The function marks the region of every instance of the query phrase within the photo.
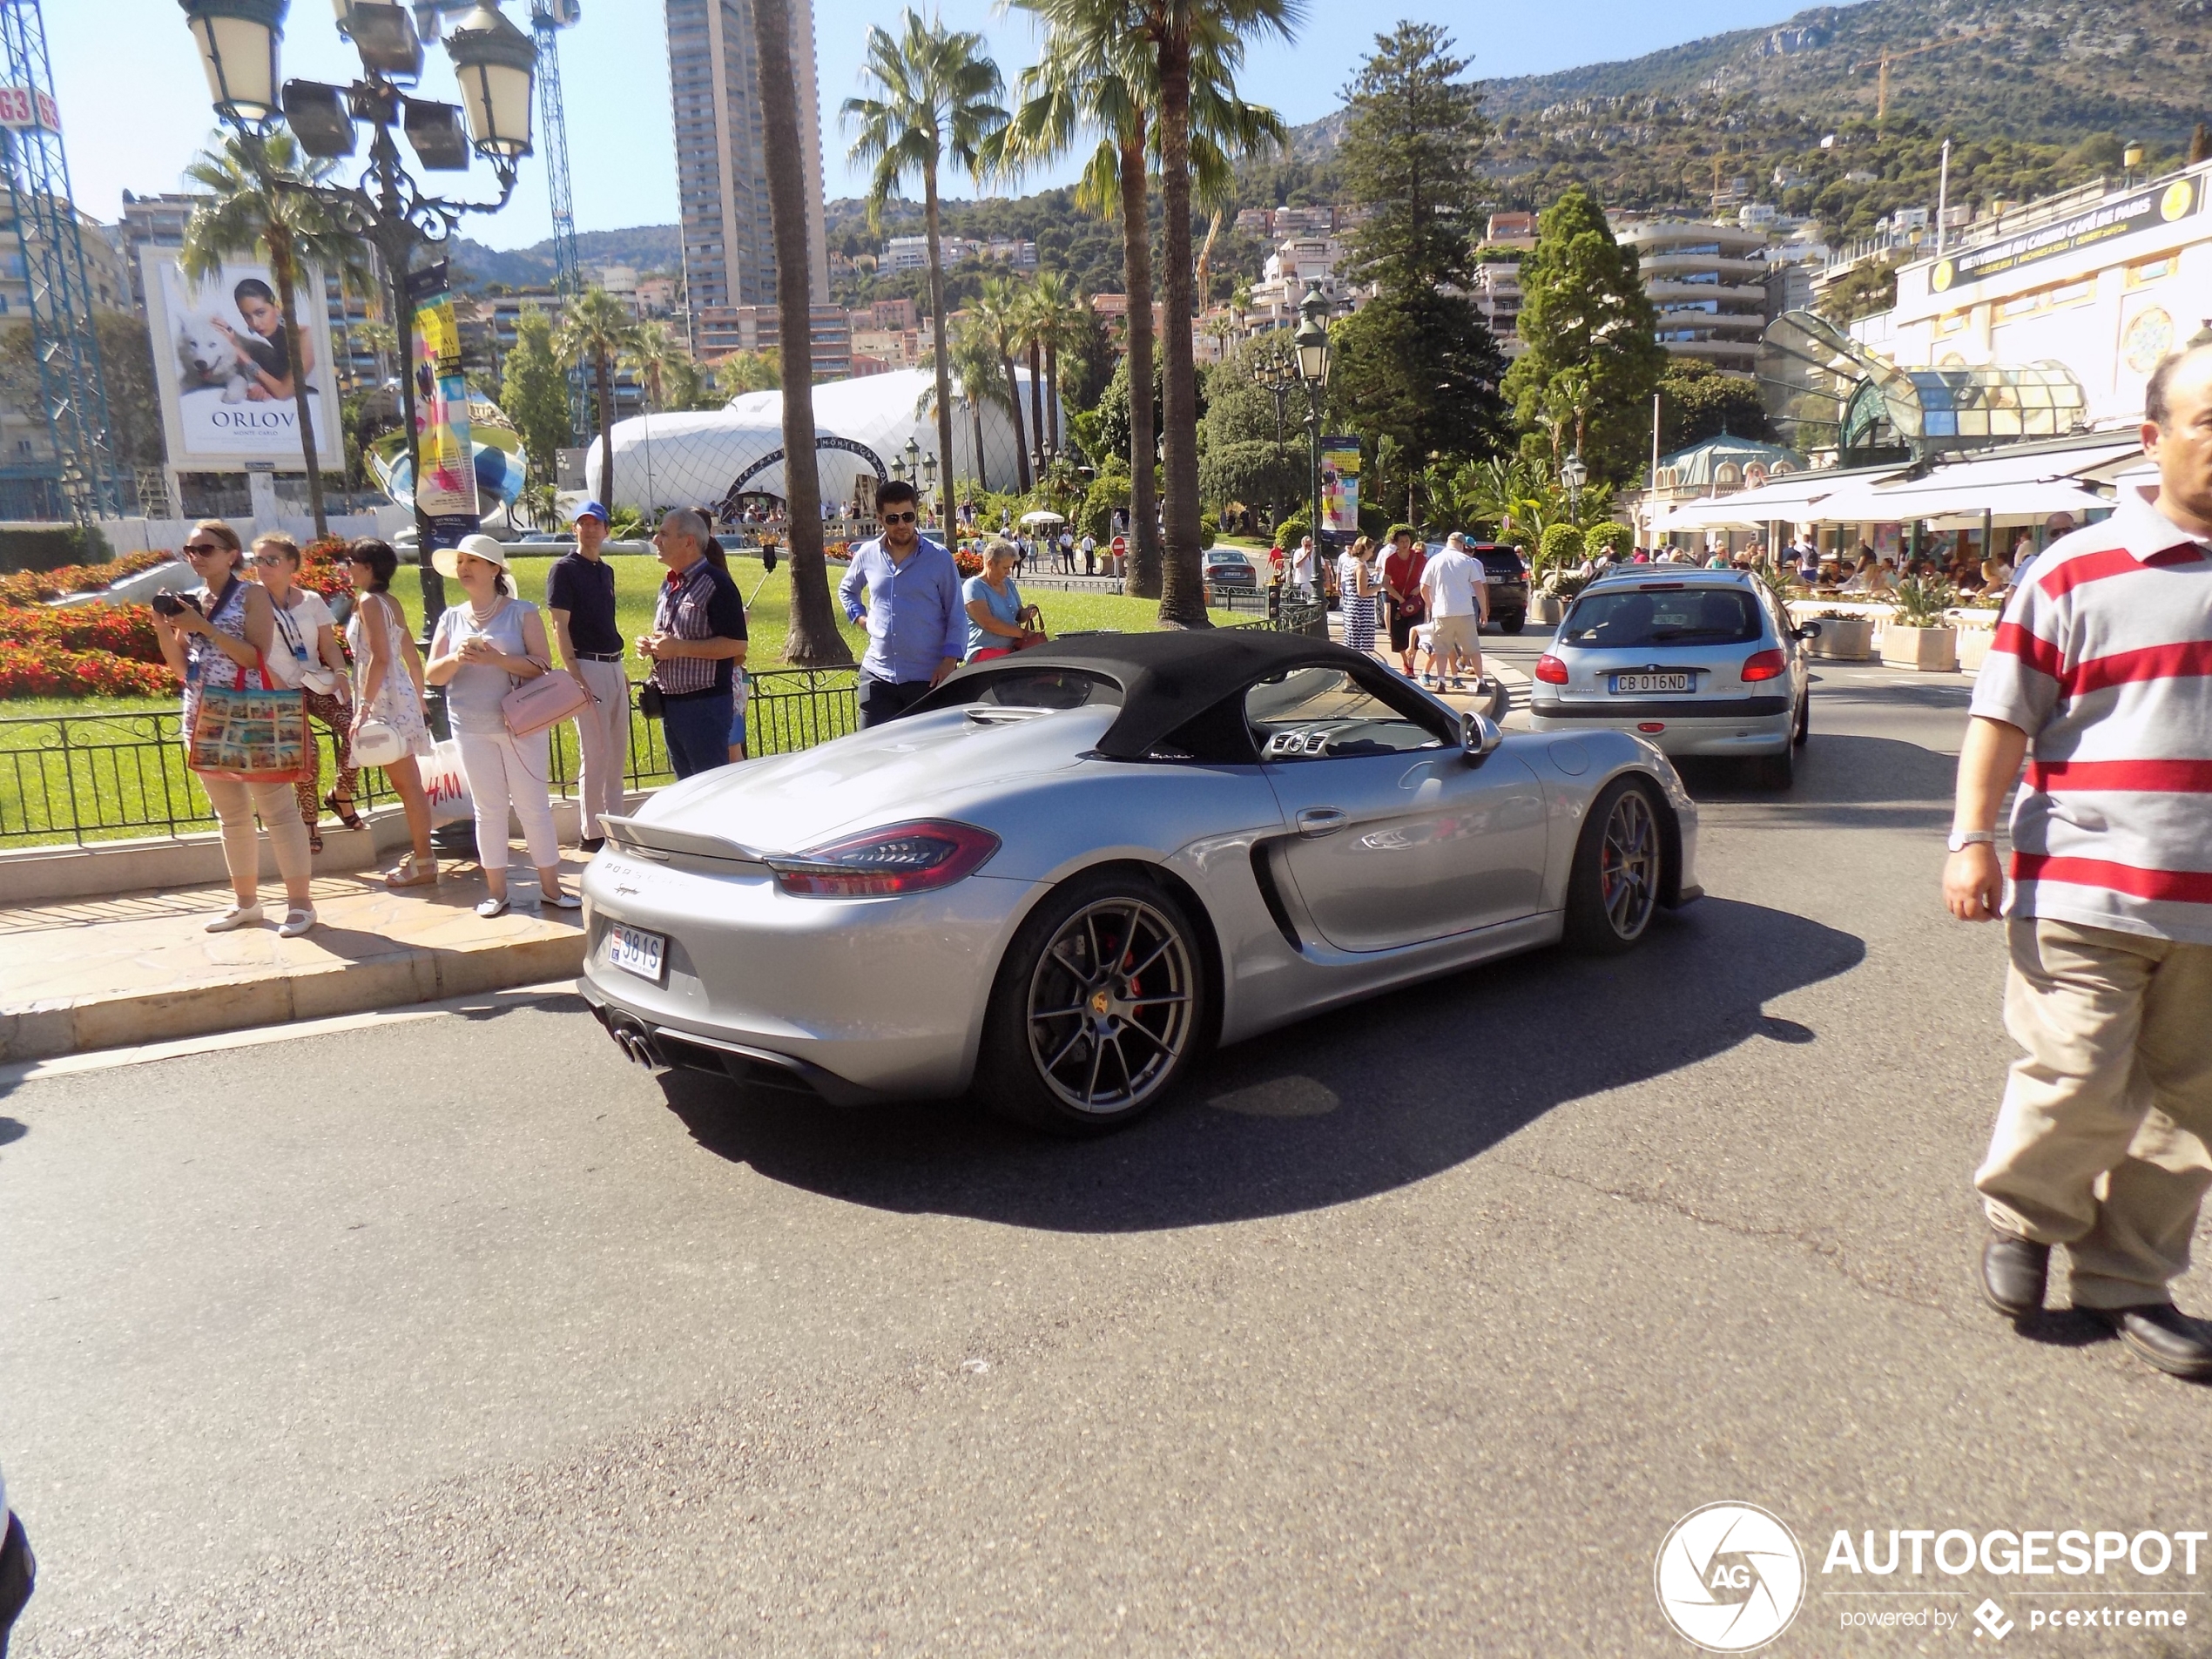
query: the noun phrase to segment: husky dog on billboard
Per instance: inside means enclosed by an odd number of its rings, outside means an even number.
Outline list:
[[[335,400],[327,395],[328,326],[320,273],[304,272],[299,287],[300,349],[294,362],[271,275],[263,265],[226,263],[204,283],[191,282],[171,254],[155,261],[149,289],[158,293],[157,328],[157,360],[178,429],[177,458],[299,460],[300,444],[295,395],[303,385],[314,401],[318,450],[329,456],[340,440]]]

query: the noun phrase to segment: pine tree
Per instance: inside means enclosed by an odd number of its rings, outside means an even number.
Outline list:
[[[1454,79],[1470,65],[1452,54],[1452,37],[1436,24],[1400,23],[1392,35],[1376,37],[1376,50],[1343,91],[1348,110],[1338,160],[1346,192],[1369,216],[1350,233],[1347,273],[1354,280],[1379,282],[1386,293],[1412,293],[1466,282],[1470,274],[1471,228],[1482,205],[1484,181],[1474,163],[1488,127],[1480,111],[1480,87]]]
[[[1518,327],[1528,348],[1505,376],[1504,391],[1521,425],[1536,428],[1556,402],[1562,379],[1575,387],[1582,459],[1596,479],[1620,482],[1636,474],[1648,443],[1649,398],[1667,365],[1667,354],[1656,338],[1656,315],[1641,282],[1635,253],[1618,245],[1598,204],[1578,186],[1567,191],[1541,217],[1538,246],[1521,267],[1523,302]]]

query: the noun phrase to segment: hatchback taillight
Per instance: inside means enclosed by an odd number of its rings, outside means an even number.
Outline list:
[[[788,856],[771,856],[765,860],[783,891],[797,896],[864,897],[903,895],[938,889],[955,883],[981,866],[1001,845],[995,835],[974,826],[945,820],[920,820],[887,826]]]
[[[1569,684],[1569,671],[1564,662],[1554,656],[1548,653],[1540,657],[1534,671],[1535,679],[1545,684],[1564,685]]]
[[[1786,671],[1786,658],[1780,649],[1770,649],[1755,653],[1747,658],[1741,671],[1740,678],[1746,683],[1764,681],[1781,677]]]

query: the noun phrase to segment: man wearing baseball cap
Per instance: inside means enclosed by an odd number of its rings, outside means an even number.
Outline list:
[[[577,549],[556,561],[548,574],[545,597],[561,663],[592,698],[592,704],[577,717],[581,757],[579,833],[582,850],[595,853],[604,841],[600,815],[623,812],[631,705],[623,642],[617,627],[615,574],[602,553],[609,521],[607,509],[596,499],[583,502],[574,521]]]

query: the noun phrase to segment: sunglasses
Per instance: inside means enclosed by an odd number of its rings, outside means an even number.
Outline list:
[[[881,514],[881,522],[886,524],[914,523],[918,522],[918,514],[911,512],[901,514]]]
[[[231,550],[219,543],[185,543],[184,550],[190,556],[202,556],[219,553],[229,553]]]
[[[273,567],[289,563],[289,560],[280,555],[256,555],[251,562],[257,566]]]

